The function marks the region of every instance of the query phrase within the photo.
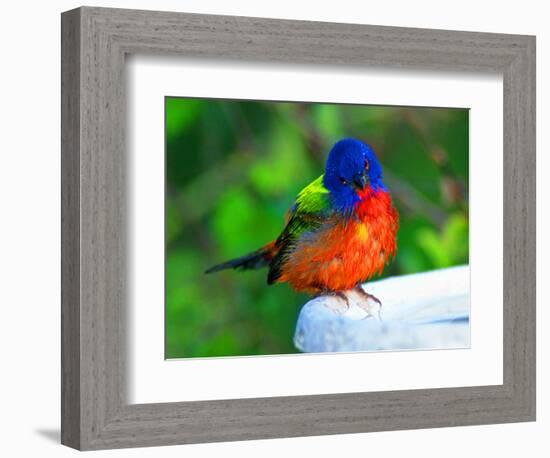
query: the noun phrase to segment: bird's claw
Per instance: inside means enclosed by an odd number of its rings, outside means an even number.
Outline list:
[[[366,319],[372,317],[381,322],[382,320],[380,310],[381,312],[382,303],[377,297],[364,291],[359,285],[358,287],[346,292],[327,292],[324,294],[340,300],[328,301],[326,302],[326,306],[332,310],[344,316],[349,311],[351,306],[350,301],[366,313],[362,319]],[[337,306],[336,303],[340,304],[343,302],[345,307]],[[350,293],[349,297],[346,293]]]
[[[364,311],[365,311],[366,315],[362,318],[363,320],[371,317],[376,319],[378,321],[382,322],[381,314],[380,312],[381,308],[379,303],[373,306],[372,306],[368,303],[364,305],[358,304],[360,308]]]
[[[375,296],[371,294],[366,292],[362,287],[358,285],[354,290],[361,296],[362,300],[357,302],[357,305],[367,314],[361,319],[366,319],[370,317],[374,318],[378,321],[382,322],[381,314],[382,302]]]
[[[326,295],[339,299],[338,303],[344,302],[344,307],[339,307],[331,305],[327,305],[327,307],[336,312],[342,315],[346,314],[349,310],[350,306],[348,298],[343,292],[331,292]],[[331,301],[326,304],[334,304],[335,301]]]

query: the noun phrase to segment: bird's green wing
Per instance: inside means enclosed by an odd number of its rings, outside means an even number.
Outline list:
[[[305,187],[297,196],[295,207],[295,213],[309,213],[313,214],[325,211],[329,205],[328,196],[329,192],[325,187],[323,183],[323,175],[322,175]]]
[[[319,228],[330,211],[329,191],[324,187],[323,180],[323,174],[321,176],[309,184],[298,194],[295,204],[291,209],[289,218],[286,226],[275,242],[275,247],[276,253],[271,262],[268,277],[268,283],[272,284],[280,277],[283,266],[289,255],[294,249],[299,238],[304,232],[312,232]]]

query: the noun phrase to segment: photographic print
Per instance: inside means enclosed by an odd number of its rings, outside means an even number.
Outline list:
[[[297,102],[205,99],[165,97],[166,184],[165,197],[165,358],[180,358],[290,354],[295,353],[469,348],[469,239],[468,216],[469,116],[468,109],[355,105]]]

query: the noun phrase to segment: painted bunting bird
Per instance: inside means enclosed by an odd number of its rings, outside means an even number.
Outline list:
[[[276,240],[244,256],[211,267],[206,273],[216,272],[225,269],[257,269],[263,267],[269,267],[267,284],[287,282],[297,291],[318,295],[336,295],[349,305],[346,293],[353,289],[366,299],[370,298],[381,304],[377,298],[363,290],[361,284],[372,277],[381,273],[385,265],[396,253],[396,234],[398,227],[398,215],[391,198],[382,180],[382,168],[372,148],[359,140],[348,138],[336,142],[330,151],[326,162],[325,173],[304,188],[298,195],[294,204],[289,211],[285,228]]]

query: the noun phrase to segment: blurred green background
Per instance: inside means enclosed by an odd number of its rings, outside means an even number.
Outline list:
[[[400,216],[397,258],[385,269],[384,276],[405,274],[468,263],[468,109],[390,107],[355,105],[242,101],[177,98],[166,97],[166,144],[166,323],[165,358],[172,358],[295,353],[292,338],[298,310],[309,298],[294,292],[285,284],[266,286],[267,269],[243,272],[230,270],[208,275],[202,273],[210,266],[254,250],[277,237],[284,225],[284,215],[301,188],[323,173],[325,159],[333,143],[344,137],[355,137],[373,146],[383,166],[385,182],[393,197]]]

